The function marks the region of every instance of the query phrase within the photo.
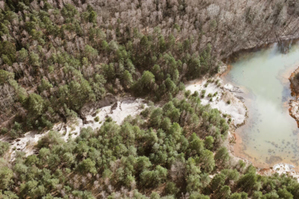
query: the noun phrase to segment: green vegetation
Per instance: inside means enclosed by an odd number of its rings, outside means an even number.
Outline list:
[[[284,176],[275,175],[270,177],[257,175],[255,168],[251,166],[244,168],[245,163],[231,160],[228,151],[222,144],[226,139],[228,128],[227,124],[218,111],[207,106],[202,106],[198,97],[190,96],[189,99],[178,100],[174,99],[165,104],[161,109],[151,106],[143,111],[140,116],[127,118],[121,127],[112,121],[106,121],[99,131],[94,131],[90,128],[82,129],[79,138],[65,143],[61,138],[59,133],[52,131],[38,142],[38,153],[25,157],[23,152],[18,152],[13,167],[9,167],[5,160],[1,159],[2,168],[0,174],[2,181],[0,187],[3,191],[1,197],[22,198],[28,197],[35,198],[66,198],[70,197],[89,198],[113,198],[117,196],[123,198],[127,197],[144,198],[148,197],[155,198],[165,197],[170,198],[179,198],[183,195],[192,198],[271,198],[286,198],[299,197],[297,190],[299,186],[295,179]],[[4,150],[5,146],[1,143],[0,148]]]
[[[218,72],[218,53],[224,49],[214,49],[213,42],[219,40],[209,33],[221,34],[221,27],[226,27],[213,17],[201,15],[198,10],[211,5],[207,2],[196,2],[181,0],[167,1],[137,1],[133,0],[119,1],[58,1],[8,0],[0,2],[0,122],[10,120],[0,131],[14,139],[19,137],[29,130],[51,130],[38,144],[35,153],[26,157],[25,153],[16,151],[16,159],[10,163],[5,157],[10,145],[6,142],[0,142],[0,198],[8,199],[29,198],[55,199],[132,198],[170,199],[175,198],[206,199],[242,199],[299,198],[299,185],[296,180],[284,175],[263,176],[257,175],[254,167],[246,166],[244,162],[235,162],[230,158],[228,150],[223,145],[228,133],[230,120],[226,121],[217,110],[201,105],[200,97],[205,98],[206,91],[192,93],[184,90],[185,81],[212,75]],[[64,142],[60,134],[52,130],[53,124],[81,114],[82,108],[87,104],[92,105],[106,97],[108,93],[118,95],[126,93],[146,98],[161,104],[159,108],[152,104],[135,118],[130,117],[121,125],[117,125],[109,116],[99,130],[83,129],[75,140]],[[253,17],[252,10],[247,10],[244,19],[252,24]],[[278,4],[275,8],[275,16],[280,14],[282,9]],[[236,40],[229,33],[223,31],[230,41]],[[218,93],[211,93],[207,95],[212,100]],[[174,97],[179,93],[183,93],[180,100]],[[238,46],[234,43],[226,43],[228,47]],[[209,80],[204,87],[213,82]],[[98,123],[99,117],[93,118]],[[216,84],[221,85],[217,79]]]
[[[117,94],[125,91],[137,96],[147,96],[156,101],[174,96],[183,89],[181,80],[197,78],[207,74],[213,74],[217,71],[213,63],[210,45],[195,53],[190,48],[192,42],[200,43],[200,38],[186,37],[180,41],[176,42],[176,37],[172,34],[165,36],[159,26],[153,27],[153,31],[145,34],[140,29],[134,28],[119,29],[126,23],[118,19],[114,30],[99,22],[97,14],[92,6],[88,5],[84,12],[79,12],[77,6],[72,4],[65,4],[61,9],[43,1],[41,8],[37,10],[30,9],[29,1],[14,3],[14,1],[9,1],[5,3],[4,9],[0,9],[0,21],[5,21],[2,25],[2,34],[9,38],[8,41],[0,41],[0,53],[3,66],[0,70],[0,84],[10,88],[4,99],[10,100],[2,104],[0,108],[1,114],[12,114],[8,104],[22,110],[16,113],[16,120],[22,124],[22,130],[42,129],[51,127],[53,123],[63,120],[79,112],[85,104],[103,99],[107,93]],[[14,30],[14,34],[24,34],[24,38],[17,38],[7,27],[11,26],[15,27],[14,23],[18,23],[18,30]],[[70,39],[72,35],[77,35],[76,40]],[[171,26],[169,30],[175,30]],[[84,28],[88,24],[88,28]]]
[[[95,123],[96,122],[99,122],[99,117],[98,116],[94,118]]]
[[[205,96],[206,90],[201,90],[201,98],[204,98]]]
[[[0,141],[0,156],[4,156],[2,155],[8,150],[10,145],[8,144],[10,143]]]

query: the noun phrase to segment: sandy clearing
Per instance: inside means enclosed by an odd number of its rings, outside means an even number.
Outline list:
[[[88,114],[86,117],[87,122],[84,125],[81,118],[76,118],[71,120],[66,123],[59,123],[55,124],[52,130],[56,131],[62,134],[62,139],[67,142],[69,139],[73,139],[79,136],[81,129],[84,128],[90,127],[95,130],[101,127],[105,121],[107,117],[111,117],[111,119],[120,125],[128,115],[134,116],[137,115],[143,111],[148,106],[143,99],[136,99],[134,100],[130,100],[118,101],[115,108],[112,107],[116,105],[111,105],[104,107],[97,110],[97,114],[93,116]],[[47,131],[41,134],[37,134],[31,131],[24,134],[24,137],[19,138],[12,141],[9,151],[11,161],[15,160],[16,151],[20,151],[25,152],[26,156],[28,156],[34,153],[34,147],[43,136],[47,135],[51,131]],[[98,121],[94,121],[96,117],[98,117]],[[5,141],[4,138],[0,141]]]
[[[208,83],[208,80],[193,83],[186,86],[186,89],[191,91],[193,94],[196,90],[200,96],[202,91],[205,91],[205,96],[201,99],[201,103],[204,105],[210,104],[211,107],[219,110],[223,114],[229,115],[232,121],[232,124],[236,127],[244,123],[245,122],[247,110],[244,104],[241,100],[236,97],[235,93],[241,93],[240,89],[230,84],[226,84],[223,86],[221,86],[223,82],[220,78],[211,79],[210,83]],[[213,97],[207,97],[210,93]]]

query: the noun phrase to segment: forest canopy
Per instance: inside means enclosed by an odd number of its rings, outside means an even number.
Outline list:
[[[296,36],[299,11],[299,2],[288,0],[283,2],[276,0],[257,1],[153,0],[35,0],[0,0],[0,134],[11,140],[20,138],[28,131],[39,133],[50,130],[38,143],[33,154],[28,156],[23,152],[16,152],[15,160],[9,161],[6,155],[11,147],[7,141],[0,141],[0,198],[8,199],[27,198],[57,199],[132,198],[169,199],[173,198],[192,199],[247,199],[299,198],[299,183],[294,179],[286,175],[261,176],[257,174],[256,168],[241,161],[234,161],[225,145],[229,132],[229,125],[218,110],[201,104],[201,98],[205,93],[191,93],[185,90],[184,83],[194,79],[213,76],[218,73],[223,60],[236,51],[260,45],[286,35]],[[108,118],[99,129],[83,128],[76,139],[72,139],[65,143],[60,134],[52,129],[55,123],[64,122],[71,118],[82,117],[82,110],[88,105],[96,109],[98,102],[112,96],[128,95],[145,98],[154,102],[139,115],[135,117],[129,117],[120,125]]]

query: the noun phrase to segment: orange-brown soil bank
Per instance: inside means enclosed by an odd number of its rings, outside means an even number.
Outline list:
[[[299,95],[299,66],[290,76],[289,78],[291,91],[293,96],[295,97],[294,99],[290,100],[289,105],[289,114],[297,121],[298,129],[299,127],[299,103],[298,99]]]

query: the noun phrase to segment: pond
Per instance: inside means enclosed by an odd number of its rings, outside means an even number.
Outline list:
[[[293,71],[299,66],[299,45],[293,45],[287,54],[280,53],[276,44],[268,48],[257,52],[246,53],[238,58],[232,65],[231,70],[224,76],[224,80],[240,87],[244,92],[242,96],[248,109],[248,116],[246,124],[236,130],[236,134],[237,140],[234,146],[234,152],[237,156],[250,160],[256,167],[269,167],[281,162],[291,164],[297,167],[299,162],[299,133],[296,122],[289,114],[288,108],[288,103],[291,98],[290,84],[288,78]]]

